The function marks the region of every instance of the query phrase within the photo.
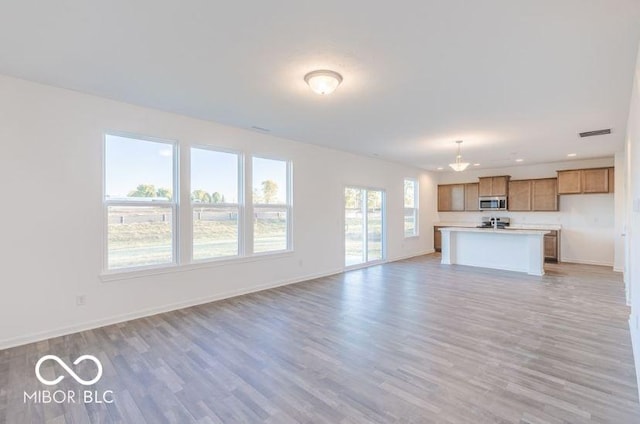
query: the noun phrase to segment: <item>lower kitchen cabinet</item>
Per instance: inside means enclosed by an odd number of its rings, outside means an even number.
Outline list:
[[[554,230],[544,236],[544,256],[546,262],[559,262],[560,242],[560,238],[559,231]]]
[[[434,226],[434,249],[437,253],[441,251],[441,233],[439,230],[440,226]]]

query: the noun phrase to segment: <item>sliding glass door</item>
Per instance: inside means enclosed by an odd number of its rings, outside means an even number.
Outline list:
[[[384,260],[384,192],[379,190],[372,190],[354,187],[345,187],[345,265],[346,267]]]

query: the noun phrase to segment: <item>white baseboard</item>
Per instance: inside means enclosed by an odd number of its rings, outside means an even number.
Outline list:
[[[629,327],[631,335],[632,347],[634,359],[638,392],[638,398],[640,401],[640,338],[639,317],[631,313],[629,321]]]
[[[611,262],[594,261],[590,260],[572,259],[563,257],[561,260],[562,263],[572,263],[590,265],[613,267],[613,263]]]
[[[0,350],[57,337],[94,329],[127,321],[199,305],[242,295],[306,281],[341,273],[343,269],[338,269],[329,272],[305,276],[289,280],[283,280],[267,284],[263,284],[242,290],[234,290],[225,292],[210,296],[165,305],[114,316],[50,330],[23,335],[18,337],[0,340]]]

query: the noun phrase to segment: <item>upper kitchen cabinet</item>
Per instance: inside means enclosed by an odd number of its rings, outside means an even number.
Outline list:
[[[438,211],[465,211],[465,184],[448,184],[446,185],[438,185]]]
[[[577,194],[606,193],[613,192],[613,177],[610,185],[610,179],[613,175],[613,168],[608,167],[604,168],[582,169],[558,171],[558,194]]]
[[[558,171],[558,194],[575,194],[582,193],[582,170],[569,170],[567,171]]]
[[[514,180],[509,182],[508,210],[513,211],[528,211],[532,210],[532,180]]]
[[[465,202],[465,211],[479,211],[479,183],[466,183],[464,188]]]
[[[532,211],[558,211],[558,178],[545,178],[543,179],[531,180],[532,184]]]
[[[510,177],[508,176],[495,176],[493,177],[483,177],[479,178],[479,196],[506,196],[508,193],[508,184]]]
[[[609,168],[601,168],[599,169],[586,169],[582,170],[583,180],[583,193],[609,193],[609,186],[608,182],[609,178]]]
[[[613,167],[609,168],[608,169],[608,178],[609,192],[612,193],[614,192],[615,180],[615,168]]]
[[[508,210],[513,211],[558,211],[557,178],[545,178],[543,179],[521,180],[513,180],[509,182]]]

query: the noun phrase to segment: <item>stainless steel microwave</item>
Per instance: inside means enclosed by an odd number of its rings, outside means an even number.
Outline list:
[[[479,199],[479,210],[507,210],[507,196],[480,196]]]

